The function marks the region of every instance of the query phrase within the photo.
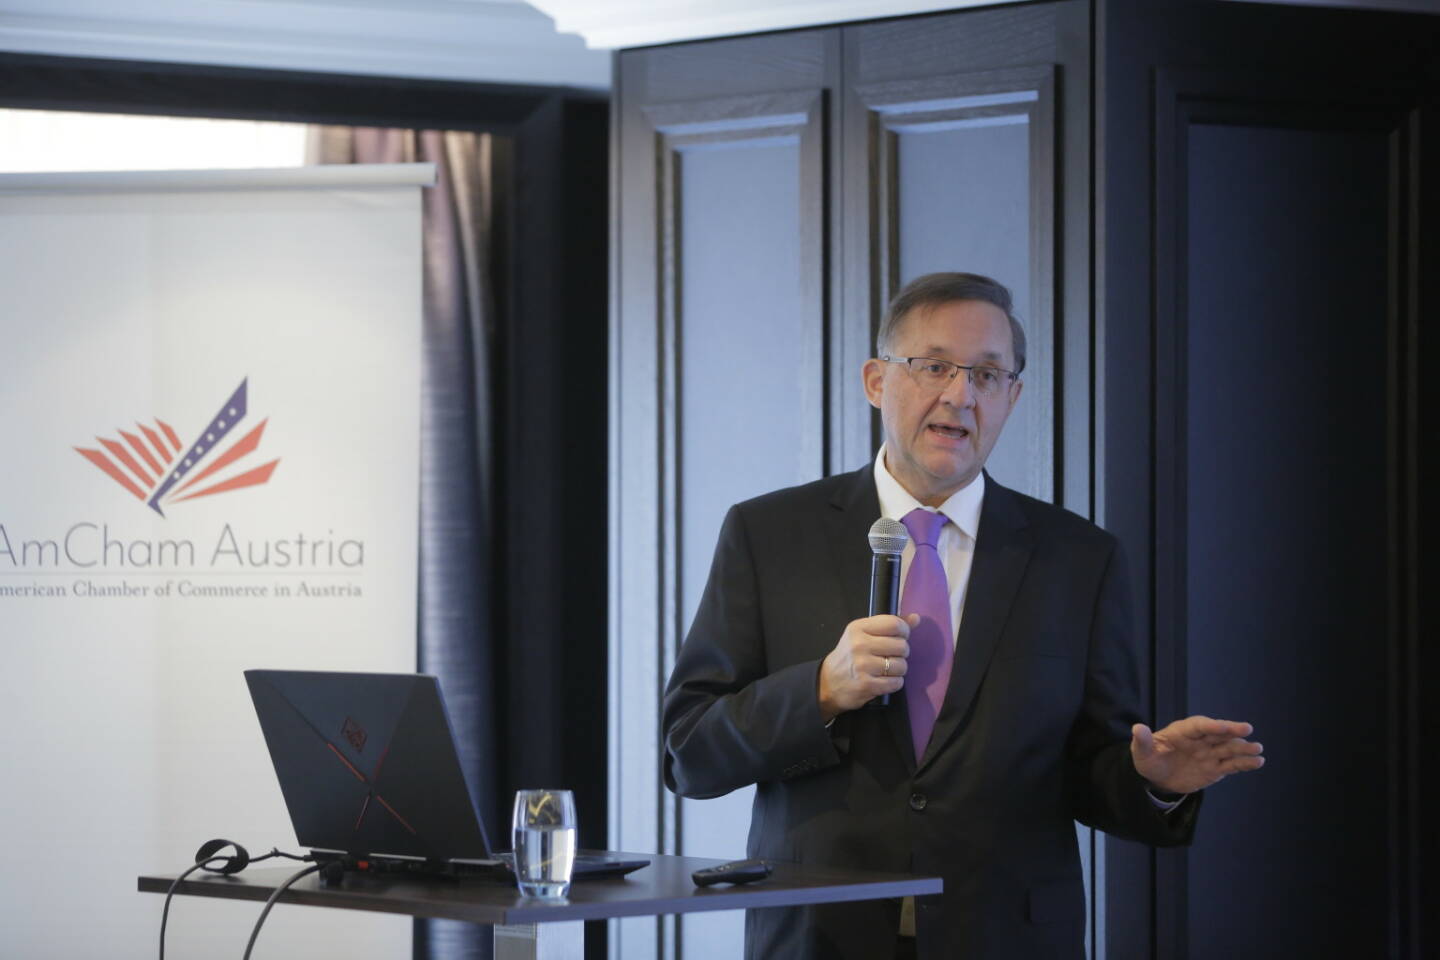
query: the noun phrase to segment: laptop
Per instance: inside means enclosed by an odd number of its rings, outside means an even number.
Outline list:
[[[247,670],[245,677],[299,843],[321,861],[349,859],[365,869],[513,879],[513,856],[493,851],[466,784],[437,678],[429,675]],[[621,875],[645,867],[650,861],[582,850],[576,857],[573,879]]]

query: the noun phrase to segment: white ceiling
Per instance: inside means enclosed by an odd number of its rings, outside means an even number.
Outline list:
[[[0,50],[27,53],[528,84],[560,84],[604,90],[610,83],[610,54],[604,49],[977,6],[986,0],[531,0],[234,0],[0,0]],[[1440,13],[1440,0],[1287,0],[1291,2]]]
[[[28,53],[527,84],[558,84],[600,89],[609,87],[610,54],[586,47],[581,37],[558,33],[549,17],[521,0],[0,0],[0,50]]]

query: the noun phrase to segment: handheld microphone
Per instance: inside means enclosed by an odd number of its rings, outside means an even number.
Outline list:
[[[899,522],[882,516],[870,528],[868,539],[872,552],[869,603],[869,617],[883,614],[898,615],[901,556],[909,538],[906,528]],[[888,706],[890,698],[887,693],[868,702],[866,707]]]

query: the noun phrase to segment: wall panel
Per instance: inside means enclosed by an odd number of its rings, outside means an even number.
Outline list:
[[[1186,699],[1198,709],[1252,720],[1280,763],[1260,777],[1242,778],[1212,792],[1204,816],[1227,825],[1189,852],[1189,948],[1193,957],[1255,951],[1260,945],[1297,954],[1361,955],[1386,940],[1384,845],[1345,841],[1361,824],[1381,835],[1391,819],[1386,791],[1335,789],[1338,783],[1383,783],[1388,684],[1385,657],[1373,656],[1394,640],[1387,609],[1386,533],[1389,316],[1379,292],[1387,287],[1387,146],[1384,131],[1319,131],[1231,125],[1193,125],[1188,131],[1184,472],[1184,659]]]
[[[1160,722],[1195,712],[1251,720],[1273,760],[1260,774],[1227,781],[1210,791],[1195,847],[1156,854],[1156,930],[1161,956],[1312,954],[1407,955],[1418,918],[1409,911],[1414,863],[1414,696],[1407,677],[1416,656],[1406,634],[1418,613],[1406,590],[1414,506],[1406,492],[1413,448],[1413,253],[1418,207],[1416,109],[1401,96],[1338,88],[1326,73],[1168,69],[1156,74],[1156,307],[1154,321],[1153,602],[1155,714]]]

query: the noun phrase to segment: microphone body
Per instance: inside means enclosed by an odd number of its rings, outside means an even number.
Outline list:
[[[910,536],[904,525],[890,518],[881,517],[872,526],[868,534],[868,540],[872,550],[872,558],[869,601],[869,617],[884,614],[899,615],[899,590],[901,574],[901,556]],[[884,694],[867,702],[866,707],[889,706],[890,695]]]
[[[898,615],[901,566],[901,558],[899,554],[877,553],[872,554],[868,616],[874,616],[883,614]],[[889,706],[890,694],[884,694],[870,701],[868,705]]]

